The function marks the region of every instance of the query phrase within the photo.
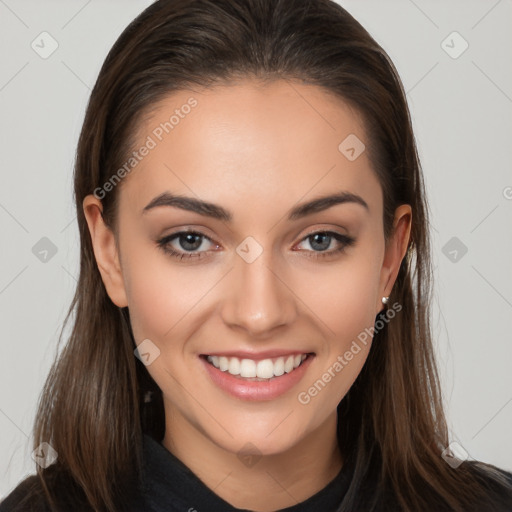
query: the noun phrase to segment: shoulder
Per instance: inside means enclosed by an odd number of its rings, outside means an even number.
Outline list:
[[[68,470],[56,464],[53,464],[43,470],[41,475],[36,474],[28,476],[17,485],[0,503],[0,512],[67,512],[71,511],[91,512],[95,510],[91,505],[84,490],[73,477]],[[130,488],[122,489],[122,499],[119,497],[119,502],[124,504],[115,510],[126,510],[125,504],[135,496],[139,488],[130,481]]]
[[[494,510],[499,511],[503,510],[508,512],[512,510],[512,472],[498,467],[491,464],[478,461],[471,461],[470,466],[473,470],[475,475],[486,490],[489,500],[496,504]]]
[[[0,502],[0,512],[19,512],[29,510],[35,512],[50,512],[50,508],[46,500],[38,475],[30,475],[22,481],[4,498]]]
[[[512,485],[512,472],[508,470],[503,469],[489,463],[478,461],[471,461],[470,463],[474,470],[481,474],[491,481],[496,481],[505,485]]]
[[[42,475],[35,474],[27,477],[18,484],[0,503],[0,512],[19,512],[29,510],[33,512],[61,512],[72,510],[91,510],[86,499],[85,494],[68,472],[54,464],[43,470]],[[51,494],[51,500],[47,495],[46,489]]]
[[[496,470],[508,483],[508,484],[512,485],[512,471],[509,471],[498,468],[496,468]]]

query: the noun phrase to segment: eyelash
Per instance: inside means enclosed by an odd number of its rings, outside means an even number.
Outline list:
[[[175,250],[169,245],[171,241],[180,237],[180,236],[189,234],[196,235],[213,243],[213,242],[208,236],[196,231],[180,231],[157,240],[157,246],[167,254],[172,257],[180,260],[194,258],[203,259],[206,251],[191,253],[184,252],[182,253]],[[305,251],[315,253],[315,255],[308,256],[314,258],[323,258],[343,253],[347,248],[353,246],[356,242],[355,238],[332,231],[315,231],[305,236],[301,241],[302,242],[318,234],[324,234],[330,236],[342,244],[339,248],[328,251]]]

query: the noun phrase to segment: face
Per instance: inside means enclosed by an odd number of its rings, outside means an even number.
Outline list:
[[[364,330],[372,328],[384,295],[389,295],[405,250],[406,234],[387,251],[383,233],[383,193],[365,150],[354,159],[361,146],[338,147],[352,133],[365,144],[365,132],[357,114],[342,101],[313,86],[278,81],[264,86],[251,81],[199,91],[180,91],[164,99],[139,127],[137,148],[150,147],[119,186],[118,231],[114,257],[108,260],[107,231],[95,238],[95,251],[108,293],[117,306],[128,306],[136,344],[143,343],[147,369],[163,392],[167,423],[200,432],[203,437],[234,453],[249,441],[263,454],[279,453],[292,447],[336,415],[336,408],[358,375],[371,347],[371,336],[355,352],[353,343]],[[84,203],[92,233],[95,229],[90,207],[99,202],[90,196]],[[317,201],[328,196],[337,196],[334,200]]]

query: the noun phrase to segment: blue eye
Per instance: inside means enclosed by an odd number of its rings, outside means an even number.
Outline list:
[[[203,249],[199,250],[203,245],[203,241],[208,241],[218,247],[211,239],[202,233],[194,231],[182,231],[164,237],[157,241],[157,246],[172,257],[180,260],[194,258],[203,258],[207,256],[208,250]],[[330,231],[317,231],[306,236],[300,243],[308,241],[313,250],[305,251],[311,253],[310,257],[317,258],[332,256],[343,252],[346,248],[355,245],[355,239],[346,235]],[[333,241],[337,243],[338,247],[328,250]],[[180,247],[172,246],[176,240]]]
[[[329,231],[319,231],[310,234],[303,239],[303,241],[309,241],[310,246],[315,250],[311,251],[307,251],[315,253],[310,257],[326,257],[344,252],[346,248],[355,245],[355,238],[335,232]],[[333,241],[339,244],[337,248],[329,250],[327,250]]]
[[[189,251],[197,251],[202,245],[204,240],[209,240],[211,243],[211,239],[201,233],[193,231],[183,231],[165,237],[157,241],[157,245],[166,253],[178,259],[189,258],[199,258],[204,257],[205,250],[195,252],[186,252]],[[176,239],[185,253],[175,249],[171,244]]]

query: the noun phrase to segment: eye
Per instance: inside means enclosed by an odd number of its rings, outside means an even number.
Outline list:
[[[310,246],[314,250],[308,252],[315,253],[310,256],[313,257],[326,257],[341,253],[345,251],[345,249],[355,244],[355,238],[339,233],[331,231],[317,231],[306,236],[301,243],[308,242]],[[336,247],[334,249],[328,250],[333,243]]]
[[[157,241],[157,246],[163,250],[167,254],[178,259],[200,258],[204,257],[207,250],[203,245],[205,241],[213,243],[211,239],[202,233],[194,231],[181,231],[164,237],[158,240]]]
[[[217,249],[219,246],[203,233],[195,231],[182,231],[163,237],[156,242],[159,248],[172,257],[180,260],[194,258],[198,259],[206,257],[208,250],[203,244],[207,241],[206,246],[213,243]],[[313,250],[306,249],[306,252],[313,253],[309,257],[316,257],[318,258],[332,256],[344,252],[346,248],[355,245],[355,239],[343,234],[331,231],[317,231],[306,236],[299,245],[307,241]],[[328,250],[334,244],[335,248]]]

